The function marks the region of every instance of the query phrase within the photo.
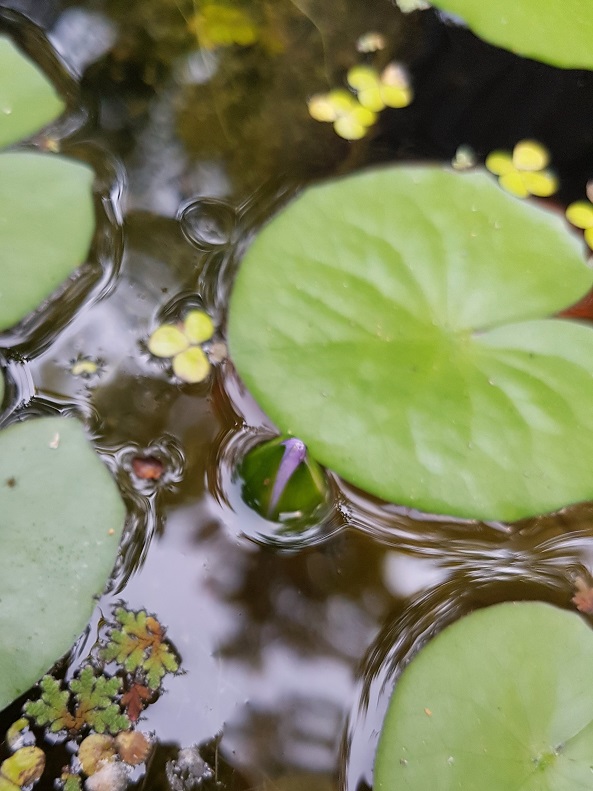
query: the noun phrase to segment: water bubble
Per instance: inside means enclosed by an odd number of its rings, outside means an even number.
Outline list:
[[[234,209],[228,204],[223,201],[216,199],[202,198],[187,205],[182,210],[179,216],[182,230],[186,238],[200,250],[208,251],[214,248],[224,247],[232,241],[236,223],[236,217]]]

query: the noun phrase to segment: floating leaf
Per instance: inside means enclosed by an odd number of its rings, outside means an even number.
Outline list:
[[[589,201],[577,201],[569,205],[566,210],[566,216],[569,222],[579,228],[584,230],[584,234],[585,240],[588,246],[593,250],[593,204]]]
[[[207,378],[210,371],[210,364],[207,357],[201,348],[197,346],[193,346],[178,354],[173,359],[173,371],[178,378],[188,383],[198,383],[203,381]]]
[[[50,730],[54,732],[74,729],[75,723],[74,717],[69,710],[70,693],[66,690],[62,690],[60,683],[51,676],[46,676],[39,682],[42,693],[40,699],[26,704],[25,709],[26,714],[33,719],[37,726],[42,727],[48,725]]]
[[[148,341],[148,349],[155,357],[164,358],[172,357],[189,347],[189,340],[183,331],[178,327],[174,325],[160,325],[151,335]]]
[[[308,189],[265,227],[249,249],[239,271],[231,298],[228,335],[231,355],[243,380],[281,431],[299,436],[317,461],[375,495],[427,511],[476,518],[511,520],[593,498],[593,332],[583,324],[547,317],[572,304],[591,287],[593,275],[581,258],[579,241],[569,234],[562,218],[508,196],[483,173],[452,173],[429,167],[400,167],[374,170]]]
[[[113,479],[88,442],[82,425],[75,419],[61,417],[33,419],[13,425],[0,432],[0,547],[0,684],[0,709],[26,690],[58,659],[67,651],[86,624],[94,605],[93,597],[101,592],[114,564],[125,516],[125,508]]]
[[[206,49],[213,49],[220,46],[230,46],[234,44],[242,46],[248,46],[257,42],[258,30],[245,10],[222,3],[209,2],[202,5],[201,9],[190,21],[188,26],[190,30],[196,37],[200,46]]]
[[[94,774],[101,765],[115,759],[116,752],[115,741],[112,735],[104,734],[92,733],[81,742],[78,752],[78,759],[85,774],[90,775]]]
[[[144,709],[151,701],[154,696],[154,691],[142,684],[137,683],[133,683],[129,689],[123,694],[120,701],[122,706],[125,710],[128,717],[132,723],[136,723]]]
[[[111,629],[109,642],[101,652],[102,659],[106,661],[114,661],[121,665],[128,673],[140,669],[146,674],[148,687],[153,690],[159,688],[161,679],[168,672],[177,672],[178,662],[165,639],[165,630],[157,620],[144,611],[134,612],[119,608],[116,612],[116,618],[121,625],[121,629]]]
[[[45,754],[40,748],[33,746],[27,746],[19,749],[11,756],[0,764],[0,779],[13,784],[18,788],[29,785],[36,782],[42,776],[45,766]]]
[[[40,699],[26,704],[25,713],[34,720],[37,726],[49,726],[50,731],[55,732],[66,730],[72,733],[81,731],[85,727],[93,728],[99,735],[108,732],[114,734],[131,726],[128,718],[120,712],[119,706],[114,702],[121,685],[121,679],[95,675],[92,667],[85,667],[78,678],[73,679],[69,685],[69,690],[62,690],[60,684],[50,676],[45,676],[40,683],[42,694]]]
[[[144,733],[137,731],[129,731],[118,734],[115,740],[119,756],[127,764],[134,766],[146,761],[151,751],[151,743]]]
[[[352,140],[360,139],[365,136],[368,130],[377,120],[377,115],[369,109],[362,106],[356,98],[345,89],[335,89],[325,94],[317,94],[311,97],[308,103],[309,113],[313,119],[323,122],[333,122],[334,128],[337,134],[345,139]]]
[[[504,151],[494,151],[489,154],[485,162],[487,169],[499,177],[499,182],[501,186],[516,197],[525,198],[531,195],[542,197],[549,197],[557,191],[559,185],[557,177],[550,171],[544,169],[550,161],[549,153],[545,147],[536,141],[524,140],[516,144],[512,153]]]
[[[92,667],[86,667],[80,674],[79,678],[70,681],[70,688],[76,699],[76,705],[75,716],[77,721],[77,731],[82,727],[78,723],[86,724],[100,734],[107,732],[114,734],[129,727],[130,725],[128,718],[120,713],[118,705],[113,701],[118,693],[121,685],[120,679],[116,677],[95,676]]]
[[[375,791],[425,791],[434,787],[441,791],[486,788],[490,791],[570,791],[591,788],[591,756],[593,752],[593,683],[590,670],[593,659],[593,633],[588,625],[576,615],[539,602],[504,603],[480,610],[457,621],[428,643],[408,665],[397,682],[383,725],[374,771]]]
[[[580,68],[593,69],[593,50],[590,43],[593,38],[593,6],[580,0],[564,0],[560,3],[556,0],[499,0],[489,3],[482,0],[431,0],[434,6],[462,18],[476,34],[491,43],[521,55],[565,68]]]
[[[24,56],[8,38],[0,36],[0,147],[6,146],[34,134],[59,116],[64,111],[64,104],[52,85],[41,71],[29,59]]]
[[[23,151],[0,154],[0,330],[13,326],[33,310],[57,288],[86,258],[94,231],[95,219],[92,194],[93,172],[88,165],[58,156]]]
[[[191,310],[186,315],[183,322],[183,330],[187,338],[191,344],[199,344],[209,340],[214,335],[214,325],[210,316],[205,312],[201,310]]]

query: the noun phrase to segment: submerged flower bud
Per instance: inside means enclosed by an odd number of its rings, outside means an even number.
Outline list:
[[[296,438],[277,438],[257,446],[247,454],[240,466],[239,473],[242,480],[242,496],[245,503],[267,519],[274,521],[286,521],[303,517],[311,513],[327,500],[327,485],[324,474],[319,465],[308,456],[306,447],[302,441]]]

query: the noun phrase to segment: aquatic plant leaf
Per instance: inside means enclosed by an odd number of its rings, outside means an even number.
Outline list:
[[[142,670],[146,675],[146,683],[151,690],[157,689],[164,675],[168,672],[177,672],[179,664],[165,639],[165,630],[157,620],[143,611],[135,612],[119,608],[114,615],[123,628],[111,630],[108,643],[101,652],[101,658],[105,661],[114,661],[121,665],[127,672]]]
[[[51,676],[44,676],[40,683],[41,697],[36,701],[30,701],[25,704],[24,712],[34,721],[37,726],[42,727],[47,725],[52,732],[57,732],[63,730],[72,730],[75,726],[75,720],[69,708],[70,693],[66,690],[62,690],[60,683]]]
[[[104,734],[90,733],[80,744],[78,751],[78,757],[83,773],[89,776],[95,773],[102,763],[109,762],[115,759],[116,754],[115,741],[112,735]]]
[[[144,709],[152,700],[154,693],[150,688],[138,683],[134,683],[121,697],[121,704],[131,722],[135,723],[139,719],[140,715]]]
[[[113,479],[87,440],[82,425],[73,418],[57,417],[32,419],[10,426],[0,432],[0,627],[0,709],[29,688],[58,659],[69,649],[86,624],[94,605],[93,597],[102,591],[115,561],[125,516],[125,507]]]
[[[0,35],[0,147],[10,145],[39,131],[45,126],[59,117],[65,108],[64,103],[57,93],[53,85],[37,67],[17,49],[10,39]]]
[[[110,678],[100,675],[96,677],[91,667],[86,667],[80,674],[79,678],[70,681],[70,690],[74,693],[76,700],[75,716],[77,721],[77,731],[81,728],[84,723],[100,734],[107,732],[114,734],[131,726],[127,717],[121,714],[119,706],[113,701],[119,691],[122,681],[116,677]]]
[[[87,165],[59,156],[20,151],[0,155],[0,330],[13,326],[33,310],[85,261],[94,231],[95,219],[92,194],[93,172]]]
[[[69,685],[69,690],[62,690],[60,683],[50,676],[45,676],[40,683],[42,694],[39,700],[27,702],[24,711],[39,727],[48,726],[51,732],[67,731],[74,734],[88,727],[100,734],[107,732],[115,734],[130,727],[130,721],[120,710],[119,706],[115,701],[121,686],[121,680],[116,677],[96,676],[91,667],[85,667],[77,678],[73,679]]]
[[[405,669],[396,684],[383,725],[374,768],[375,791],[395,791],[405,787],[411,791],[487,788],[491,791],[570,791],[591,786],[591,756],[593,752],[593,681],[590,670],[593,659],[593,631],[579,616],[540,602],[510,602],[479,610],[446,628],[422,649]]]
[[[195,344],[199,344],[211,339],[214,333],[214,325],[210,316],[202,310],[195,309],[188,312],[183,321],[183,330],[190,343]]]
[[[132,766],[136,766],[146,761],[149,756],[152,749],[152,742],[145,734],[139,731],[127,731],[118,734],[115,740],[117,751],[122,761]]]
[[[403,167],[368,171],[306,190],[263,229],[245,255],[231,297],[228,337],[231,355],[242,379],[281,431],[300,437],[314,459],[360,487],[387,500],[428,511],[472,518],[512,520],[593,498],[593,330],[574,321],[547,318],[575,302],[592,286],[593,274],[581,257],[581,246],[560,217],[506,195],[484,172],[451,173],[437,167]]]
[[[486,3],[481,0],[430,0],[434,6],[459,17],[480,37],[493,44],[523,56],[564,68],[576,68],[593,69],[593,51],[590,44],[593,37],[593,6],[580,0],[563,0],[562,4],[554,0],[498,0],[494,3]]]
[[[45,766],[45,755],[42,749],[35,746],[26,746],[19,749],[11,756],[2,762],[0,766],[0,778],[14,784],[15,787],[20,788],[27,786],[38,781],[43,773]]]
[[[174,356],[172,366],[174,374],[183,381],[191,384],[195,384],[203,381],[208,377],[210,370],[210,363],[204,351],[198,346],[194,346]]]

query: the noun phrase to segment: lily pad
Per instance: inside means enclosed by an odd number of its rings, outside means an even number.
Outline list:
[[[22,55],[10,39],[0,36],[0,147],[6,146],[30,136],[57,118],[63,112],[65,105],[52,84],[38,68],[29,59]]]
[[[115,562],[125,516],[125,507],[113,479],[87,440],[82,426],[76,419],[60,417],[31,419],[11,426],[0,433],[0,569],[0,710],[29,688],[68,650],[86,625],[94,604],[93,597],[101,593]]]
[[[29,152],[0,153],[0,330],[13,326],[33,310],[57,288],[86,259],[94,231],[95,219],[92,192],[93,170],[85,164],[59,156]]]
[[[488,3],[481,0],[431,0],[433,5],[449,13],[459,16],[478,36],[491,43],[523,56],[564,68],[576,68],[593,69],[593,50],[590,43],[593,38],[593,6],[581,0],[564,0],[560,3],[555,0],[501,0]]]
[[[443,791],[482,788],[492,791],[568,791],[591,788],[593,744],[593,682],[590,671],[593,656],[593,632],[579,616],[542,603],[526,602],[497,605],[475,612],[450,626],[426,645],[405,669],[395,687],[384,722],[375,764],[374,787],[378,791],[423,791],[433,788]]]
[[[242,379],[282,432],[299,436],[316,460],[358,486],[386,500],[432,512],[472,518],[512,520],[593,498],[593,330],[574,321],[547,318],[579,299],[593,284],[593,274],[582,259],[581,244],[568,230],[562,218],[505,194],[485,173],[456,174],[433,167],[408,167],[369,171],[306,190],[260,232],[244,258],[231,297],[228,334],[231,355]]]

